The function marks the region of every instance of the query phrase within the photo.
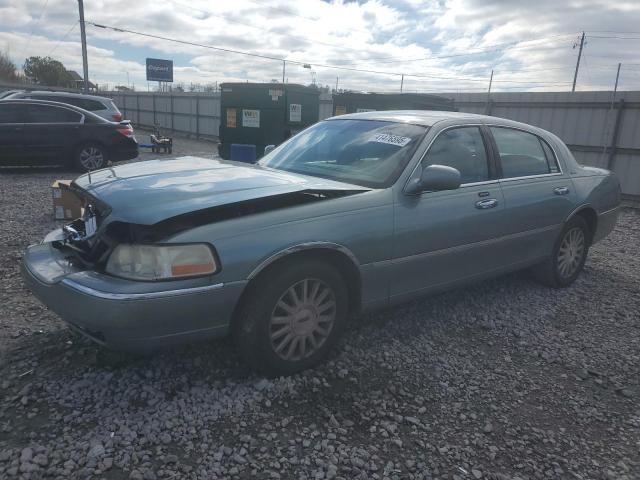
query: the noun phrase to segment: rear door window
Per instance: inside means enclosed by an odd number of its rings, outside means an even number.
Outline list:
[[[0,124],[24,123],[26,116],[26,105],[6,104],[0,104]]]
[[[82,120],[82,115],[74,111],[63,108],[46,105],[28,105],[28,123],[78,123]]]
[[[485,146],[479,127],[473,127],[465,127],[453,128],[440,133],[431,146],[422,163],[423,167],[431,165],[443,165],[452,167],[460,171],[462,184],[486,181],[490,179]]]
[[[556,173],[560,171],[557,162],[550,147],[536,135],[516,129],[501,127],[489,127],[495,140],[501,162],[503,178],[513,178]]]

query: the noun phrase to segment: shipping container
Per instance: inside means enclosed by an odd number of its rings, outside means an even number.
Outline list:
[[[267,145],[277,145],[308,126],[317,122],[319,118],[319,89],[296,84],[268,83],[223,83],[221,87],[221,121],[219,131],[219,153],[222,158],[229,159],[231,144],[247,144],[256,146],[256,154],[258,158],[262,156]]]
[[[431,110],[456,111],[453,100],[448,98],[435,95],[407,93],[367,93],[346,92],[333,95],[333,115],[338,115],[371,111],[398,110]]]

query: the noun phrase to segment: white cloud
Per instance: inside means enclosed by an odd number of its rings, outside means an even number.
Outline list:
[[[311,63],[319,83],[334,85],[338,75],[341,87],[375,91],[399,91],[401,73],[405,73],[404,90],[427,91],[486,89],[491,68],[495,70],[493,89],[567,90],[572,79],[577,52],[572,47],[582,29],[589,33],[579,80],[579,89],[610,87],[617,62],[640,63],[636,53],[640,40],[600,38],[605,30],[633,32],[640,29],[640,3],[635,1],[579,0],[571,2],[516,0],[451,0],[428,2],[416,0],[321,1],[243,0],[211,2],[207,0],[93,0],[85,5],[87,21],[193,42]],[[114,84],[126,82],[126,72],[136,85],[144,84],[144,58],[148,56],[174,58],[176,82],[268,81],[282,78],[282,62],[249,57],[87,26],[90,76],[94,82]],[[82,71],[78,27],[62,39],[77,20],[76,2],[49,0],[44,11],[42,0],[0,0],[0,48],[6,46],[18,64],[27,56],[52,54],[69,68]],[[286,74],[290,82],[310,83],[311,71],[289,62]],[[631,66],[623,71],[621,88],[638,88],[640,73]],[[330,69],[321,64],[340,65],[398,74],[388,75]],[[420,61],[405,60],[438,57]]]

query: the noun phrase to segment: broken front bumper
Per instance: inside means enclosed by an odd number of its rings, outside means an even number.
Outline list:
[[[73,265],[73,255],[53,247],[50,242],[28,247],[25,252],[22,264],[23,276],[28,287],[44,304],[56,313],[74,329],[102,345],[135,352],[144,352],[166,346],[225,335],[228,331],[234,309],[246,282],[210,283],[208,278],[163,282],[138,282],[113,277]]]

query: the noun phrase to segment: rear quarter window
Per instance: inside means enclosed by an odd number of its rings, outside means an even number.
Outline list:
[[[80,104],[79,106],[84,109],[90,111],[94,111],[107,110],[107,108],[104,104],[100,102],[95,100],[85,99],[80,99]]]

